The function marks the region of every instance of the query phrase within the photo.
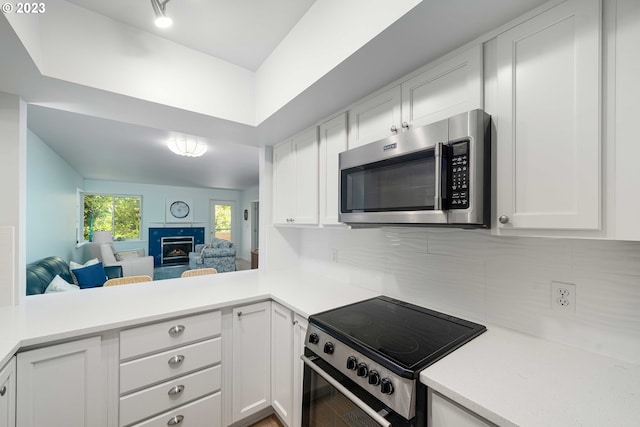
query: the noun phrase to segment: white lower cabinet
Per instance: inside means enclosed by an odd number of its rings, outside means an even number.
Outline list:
[[[271,373],[271,388],[272,406],[275,411],[283,422],[288,426],[292,426],[293,396],[293,330],[293,313],[288,309],[272,301],[271,318],[271,356],[272,360]]]
[[[103,409],[106,398],[104,388],[106,381],[106,370],[102,369],[101,358],[101,337],[93,337],[18,353],[17,358],[17,425],[21,427],[61,426],[69,427],[106,426],[107,412]]]
[[[221,313],[216,311],[171,320],[125,330],[120,333],[120,379],[119,426],[137,425],[144,426],[178,426],[221,425],[222,354]]]
[[[270,355],[271,315],[271,301],[257,303],[233,308],[232,314],[232,387],[232,422],[237,422],[270,406],[271,402],[271,359]]]
[[[302,389],[302,377],[303,363],[300,358],[304,350],[304,343],[308,320],[277,303],[272,302],[272,315],[271,354],[273,363],[271,367],[272,387],[272,407],[283,422],[290,427],[299,427],[301,423]]]
[[[430,390],[428,392],[428,406],[427,410],[428,416],[428,427],[448,427],[452,426],[461,427],[490,427],[495,425],[456,403],[437,393]]]
[[[221,411],[221,391],[185,405],[175,410],[169,411],[151,419],[135,425],[135,427],[164,427],[169,426],[192,427],[200,427],[204,425],[208,427],[222,427],[220,415]]]
[[[16,361],[14,356],[0,371],[0,427],[15,427],[16,411]]]
[[[293,337],[294,341],[293,350],[293,396],[292,427],[297,427],[301,426],[302,420],[302,407],[303,385],[303,378],[304,364],[300,358],[304,353],[305,340],[308,326],[308,320],[300,315],[294,314],[294,330]]]

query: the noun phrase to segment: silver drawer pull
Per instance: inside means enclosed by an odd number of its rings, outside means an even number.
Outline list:
[[[6,393],[6,386],[2,386],[0,389],[0,397],[4,396]]]
[[[184,391],[185,387],[184,385],[178,385],[174,387],[173,387],[168,391],[168,395],[171,396],[175,396],[180,394]]]
[[[168,360],[168,364],[171,366],[175,366],[179,365],[184,361],[185,357],[184,355],[175,355]]]
[[[181,424],[184,419],[184,416],[180,415],[178,415],[173,417],[167,422],[168,427],[169,426],[173,426]]]
[[[185,326],[181,325],[176,325],[169,329],[168,333],[172,336],[178,336],[182,334],[186,328]]]

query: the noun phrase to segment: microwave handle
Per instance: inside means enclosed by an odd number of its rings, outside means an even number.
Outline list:
[[[439,142],[434,146],[435,166],[435,182],[434,205],[434,210],[442,210],[443,208],[441,186],[442,188],[442,159],[443,143]]]

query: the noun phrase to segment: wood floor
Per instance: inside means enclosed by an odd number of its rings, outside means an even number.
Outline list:
[[[250,427],[283,427],[283,425],[278,419],[275,415],[270,415],[270,416],[259,421],[249,426]]]

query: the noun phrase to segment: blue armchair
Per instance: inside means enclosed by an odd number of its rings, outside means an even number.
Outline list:
[[[210,268],[215,268],[219,273],[232,271],[236,271],[236,249],[232,242],[222,239],[214,238],[211,244],[204,245],[202,244],[195,245],[195,252],[189,252],[189,269]]]

